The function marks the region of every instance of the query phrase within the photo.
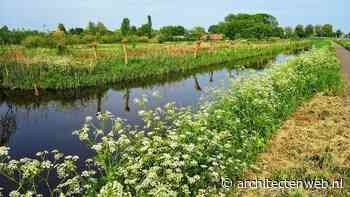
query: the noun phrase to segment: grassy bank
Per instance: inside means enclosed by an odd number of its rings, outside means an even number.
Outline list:
[[[205,67],[199,67],[181,75],[161,76],[154,77],[150,79],[131,82],[129,83],[120,83],[109,85],[104,85],[93,87],[77,89],[71,89],[63,91],[43,91],[39,96],[33,94],[33,91],[29,90],[26,91],[22,90],[12,90],[4,89],[0,91],[0,105],[3,103],[12,104],[17,106],[30,107],[46,105],[53,101],[68,104],[72,104],[79,100],[86,101],[102,97],[111,89],[117,91],[126,91],[135,88],[151,88],[155,86],[161,86],[168,83],[172,83],[186,79],[194,76],[217,71],[225,68],[232,71],[240,65],[244,65],[244,67],[248,67],[261,68],[275,60],[276,55],[268,56],[257,57],[235,61],[234,65],[221,64]],[[290,52],[294,55],[294,50]]]
[[[345,48],[349,50],[350,50],[350,40],[337,40],[336,42],[341,45]]]
[[[94,196],[215,196],[226,191],[222,186],[222,178],[236,180],[241,177],[243,169],[247,168],[264,146],[271,135],[292,112],[304,101],[319,92],[328,92],[333,93],[343,90],[339,64],[333,48],[324,47],[320,49],[314,49],[284,63],[247,78],[238,79],[223,93],[218,93],[219,97],[214,101],[201,105],[199,111],[195,112],[188,108],[177,109],[174,104],[167,104],[163,109],[145,110],[139,112],[145,122],[145,128],[137,128],[126,126],[123,121],[108,113],[104,113],[97,115],[102,124],[95,124],[91,117],[87,117],[83,128],[75,132],[81,140],[96,151],[96,157],[87,161],[86,171],[77,174],[76,162],[78,158],[69,156],[64,158],[62,154],[55,151],[51,153],[55,159],[55,165],[48,161],[49,153],[43,152],[37,155],[42,159],[36,160],[10,161],[6,156],[7,149],[3,146],[0,153],[4,157],[1,166],[1,173],[10,176],[17,173],[24,174],[21,179],[14,178],[21,186],[18,191],[26,191],[35,189],[34,181],[51,169],[51,175],[56,173],[61,181],[59,185],[51,186],[53,193],[81,194]],[[147,99],[138,100],[139,105],[143,106]],[[112,128],[108,129],[107,122],[112,122]],[[42,183],[46,183],[44,177]]]
[[[338,196],[350,196],[350,167],[349,169],[350,159],[348,156],[350,152],[350,137],[348,132],[350,125],[350,109],[349,102],[343,98],[338,96],[327,96],[319,94],[300,107],[282,126],[268,144],[266,149],[258,158],[256,163],[248,170],[244,174],[244,180],[262,180],[266,179],[279,181],[288,180],[300,180],[309,181],[322,180],[327,181],[331,184],[335,181],[343,180],[343,188],[333,188],[315,189],[311,188],[285,189],[243,189],[232,194],[232,196]]]
[[[120,54],[108,53],[104,55],[98,55],[98,59],[91,59],[90,55],[84,56],[80,50],[77,58],[73,58],[74,51],[69,55],[59,56],[50,54],[50,51],[43,50],[41,54],[35,51],[35,55],[26,55],[26,53],[18,52],[17,49],[3,51],[1,60],[0,75],[1,87],[10,89],[33,90],[35,86],[39,89],[49,89],[53,90],[64,89],[76,89],[84,87],[90,87],[103,84],[122,82],[126,82],[162,76],[167,76],[185,73],[198,67],[205,66],[260,56],[266,56],[284,51],[284,50],[302,48],[311,45],[309,41],[281,41],[271,44],[256,44],[248,43],[236,45],[216,45],[200,48],[196,59],[193,52],[193,46],[181,47],[156,47],[150,52],[139,52],[139,55],[130,56],[128,65],[124,65],[124,57]]]

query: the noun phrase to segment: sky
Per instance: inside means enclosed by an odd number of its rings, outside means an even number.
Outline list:
[[[182,25],[188,28],[199,26],[207,27],[218,22],[223,20],[225,16],[231,13],[268,13],[274,15],[279,21],[282,26],[294,26],[298,24],[323,24],[328,23],[333,24],[335,30],[339,28],[346,32],[350,32],[350,19],[349,14],[350,0],[173,0],[169,1],[163,0],[126,0],[122,1],[114,0],[0,0],[0,26],[6,25],[12,28],[21,28],[41,30],[54,29],[58,23],[63,23],[67,27],[86,27],[89,21],[101,21],[108,27],[113,30],[119,28],[121,22],[124,17],[128,17],[133,25],[138,26],[147,22],[147,15],[151,15],[154,27],[158,28],[165,25]]]

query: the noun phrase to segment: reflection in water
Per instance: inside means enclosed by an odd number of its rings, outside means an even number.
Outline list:
[[[126,91],[123,97],[124,101],[124,111],[129,112],[130,112],[129,102],[130,96],[130,90],[128,89],[126,89]]]
[[[202,88],[201,88],[198,80],[196,76],[197,75],[193,75],[193,76],[195,83],[195,89],[198,91],[202,91]]]
[[[17,128],[16,119],[16,115],[15,110],[14,110],[12,105],[10,105],[9,104],[8,109],[4,114],[0,116],[0,146],[4,146],[8,145],[9,140],[11,135],[13,135],[15,132]]]
[[[209,72],[209,82],[213,82],[213,72]]]
[[[102,96],[104,96],[100,93],[97,93],[97,108],[96,113],[101,112],[101,104]]]

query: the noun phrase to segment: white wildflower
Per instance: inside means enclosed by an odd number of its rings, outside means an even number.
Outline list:
[[[93,145],[92,148],[93,149],[98,152],[102,150],[102,148],[103,148],[101,144],[95,144],[97,145]]]
[[[90,116],[87,116],[85,119],[86,122],[90,122],[94,119]]]
[[[8,151],[11,149],[9,147],[1,146],[0,149],[0,156],[7,156],[8,155]]]

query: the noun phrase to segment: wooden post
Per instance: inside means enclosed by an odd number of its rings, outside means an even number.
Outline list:
[[[95,41],[92,45],[94,53],[94,57],[96,61],[97,59],[97,44]]]
[[[128,39],[126,38],[125,37],[122,41],[123,46],[124,58],[125,65],[129,64],[128,63],[128,56],[127,47]]]
[[[125,65],[129,64],[128,63],[128,59],[127,46],[126,44],[123,44],[124,58]]]
[[[197,58],[198,56],[199,48],[200,50],[201,41],[198,41],[197,40],[195,49],[194,53],[194,57]]]
[[[34,95],[36,96],[40,96],[40,92],[37,86],[37,84],[34,84]]]

